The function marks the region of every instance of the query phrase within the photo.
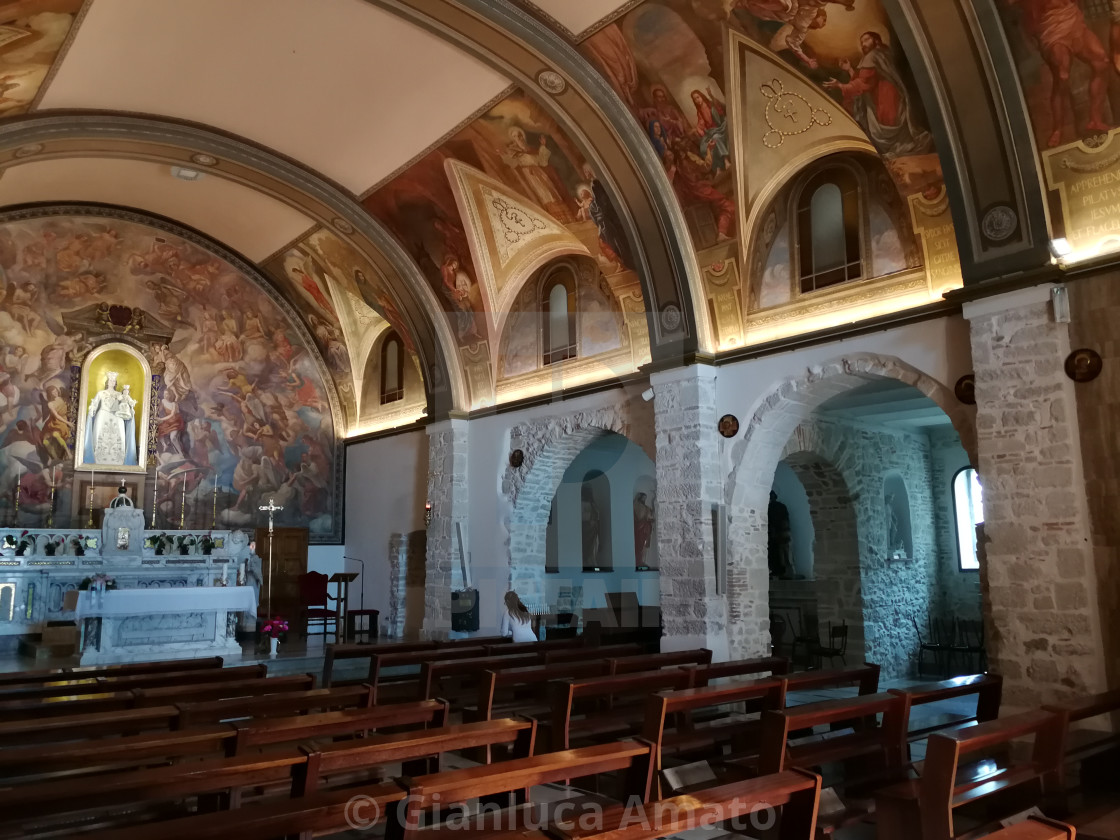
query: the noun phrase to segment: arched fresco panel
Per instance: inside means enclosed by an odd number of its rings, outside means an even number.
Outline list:
[[[139,455],[148,468],[143,506],[153,528],[251,527],[261,521],[258,506],[271,498],[284,507],[278,524],[309,527],[313,542],[335,542],[341,534],[336,394],[327,383],[323,362],[289,306],[245,264],[190,233],[133,214],[96,208],[29,210],[0,216],[0,278],[3,290],[0,322],[0,519],[7,525],[77,527],[81,507],[72,496],[78,379],[85,354],[106,341],[126,341],[144,353],[156,378],[148,451]],[[18,522],[14,501],[20,499]]]

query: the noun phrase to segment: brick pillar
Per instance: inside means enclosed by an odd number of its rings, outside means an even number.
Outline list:
[[[664,631],[662,650],[709,647],[717,660],[727,659],[726,598],[717,591],[713,524],[713,507],[722,501],[722,480],[720,470],[716,407],[716,371],[711,366],[696,366],[653,374],[657,480],[656,533],[660,563],[661,608]]]
[[[1007,706],[1023,707],[1105,689],[1102,641],[1074,387],[1064,372],[1064,360],[1070,352],[1068,325],[1054,322],[1049,301],[1051,285],[1044,285],[966,304],[963,313],[970,322],[972,351],[976,381],[978,452],[985,518],[986,560],[980,570],[991,668],[1005,677],[1004,699]]]
[[[458,543],[456,539],[455,523],[461,528],[464,550],[469,550],[469,496],[467,480],[468,464],[468,422],[463,419],[453,419],[429,425],[429,469],[427,501],[431,503],[431,519],[427,531],[423,632],[428,639],[447,633],[450,629],[450,596],[452,589],[462,588],[463,584]]]

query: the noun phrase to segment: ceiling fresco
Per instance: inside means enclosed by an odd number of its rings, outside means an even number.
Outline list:
[[[25,112],[32,104],[67,38],[83,0],[58,0],[50,3],[10,4],[0,5],[0,117],[12,116]],[[15,14],[6,10],[14,5]]]

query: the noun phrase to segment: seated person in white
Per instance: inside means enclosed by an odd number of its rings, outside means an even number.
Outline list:
[[[512,634],[512,642],[536,642],[537,638],[532,628],[532,620],[528,610],[515,592],[509,590],[504,597],[505,609],[502,614],[500,634],[504,636]]]

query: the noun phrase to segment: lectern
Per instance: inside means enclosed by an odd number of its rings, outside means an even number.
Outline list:
[[[358,573],[344,572],[339,572],[332,575],[327,581],[336,585],[336,594],[339,611],[339,626],[346,628],[345,617],[349,611],[348,606],[348,592],[349,584],[358,577]],[[344,629],[342,642],[347,641]]]

